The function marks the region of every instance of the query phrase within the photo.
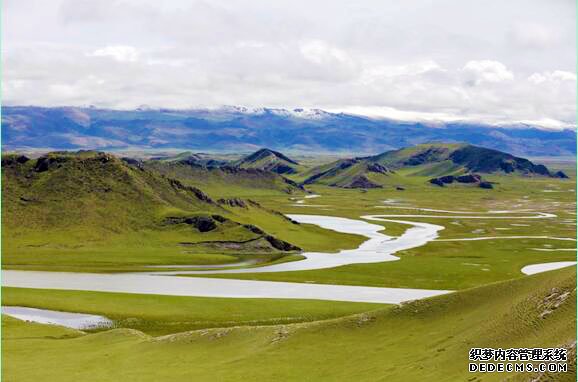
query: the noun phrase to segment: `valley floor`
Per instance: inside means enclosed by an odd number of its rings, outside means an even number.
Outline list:
[[[318,186],[311,189],[321,197],[293,200],[277,194],[255,196],[263,206],[289,214],[312,214],[360,219],[370,214],[382,217],[369,222],[383,226],[385,235],[399,236],[409,228],[402,220],[444,226],[437,237],[423,245],[394,252],[401,260],[366,264],[349,264],[331,268],[269,273],[210,274],[212,279],[230,278],[234,279],[457,291],[453,293],[395,305],[309,300],[284,300],[183,297],[40,289],[3,288],[3,304],[100,314],[114,320],[115,330],[78,331],[55,326],[27,323],[3,316],[3,370],[6,380],[25,381],[156,381],[160,380],[191,381],[341,381],[504,380],[504,374],[468,374],[467,357],[470,347],[565,347],[575,354],[576,271],[574,267],[527,276],[520,269],[530,264],[576,260],[575,183],[556,180],[498,180],[503,185],[494,191],[478,189],[437,189],[417,184],[402,191],[371,190],[363,192]],[[315,242],[323,230],[313,230],[310,236],[302,226],[300,239],[304,250],[334,252],[338,249],[354,249],[365,240],[356,236],[330,232],[332,240]],[[510,380],[527,380],[540,377],[559,381],[576,380],[575,360],[573,356],[569,373],[554,376],[512,375]],[[125,265],[102,268],[67,264],[68,270],[83,271],[129,270],[150,271],[139,264],[136,270]],[[10,269],[29,269],[25,261],[11,260]],[[51,270],[63,265],[37,263],[32,269]],[[175,265],[174,256],[159,260],[155,265]],[[187,268],[168,268],[169,272],[185,273]],[[283,238],[299,234],[278,232]],[[559,305],[551,308],[552,294]],[[211,256],[205,264],[215,264]],[[223,263],[239,261],[235,257]],[[267,260],[256,266],[268,266]]]

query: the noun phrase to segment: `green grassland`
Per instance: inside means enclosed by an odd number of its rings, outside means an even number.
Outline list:
[[[354,248],[362,239],[351,235],[340,235],[340,242],[335,240],[336,234],[327,234],[319,228],[294,224],[275,211],[254,205],[243,208],[230,208],[214,201],[221,195],[208,195],[185,181],[174,181],[158,173],[131,166],[112,156],[98,153],[64,154],[50,154],[43,160],[47,168],[40,168],[38,160],[31,160],[21,164],[8,161],[15,156],[3,157],[3,267],[11,269],[39,269],[81,271],[116,271],[137,270],[142,266],[167,264],[194,265],[234,263],[249,257],[259,262],[279,261],[284,254],[273,250],[269,253],[252,253],[250,249],[243,251],[213,251],[191,250],[179,244],[218,241],[243,241],[254,239],[259,235],[246,228],[245,224],[253,224],[285,240],[317,250],[337,251],[345,241]],[[211,216],[216,215],[230,219],[209,232],[200,232],[187,226],[165,224],[166,217]],[[282,191],[266,188],[257,188],[256,194],[285,195]]]
[[[390,381],[514,381],[541,380],[574,381],[576,377],[575,347],[576,273],[573,268],[549,272],[517,280],[492,284],[451,294],[405,304],[399,306],[331,320],[286,325],[250,326],[200,330],[158,337],[151,337],[134,329],[118,329],[91,334],[54,326],[27,323],[3,316],[3,373],[5,380],[24,381],[51,380],[66,381],[157,381],[161,380],[184,381]],[[519,374],[469,374],[467,356],[471,347],[559,347],[570,348],[569,373],[553,375]]]
[[[33,307],[59,311],[80,312],[105,316],[113,321],[115,327],[135,329],[150,335],[155,336],[213,327],[273,325],[322,320],[385,308],[382,304],[339,302],[308,300],[283,300],[269,299],[188,297],[95,292],[12,288],[2,288],[2,305]]]
[[[179,179],[186,184],[190,184],[200,188],[217,198],[242,197],[275,193],[301,195],[305,192],[291,182],[289,182],[283,177],[277,174],[271,172],[255,170],[253,171],[247,169],[229,170],[217,168],[208,168],[193,166],[180,162],[145,161],[145,168],[156,171],[168,177]]]
[[[512,236],[533,235],[575,238],[575,184],[573,180],[535,177],[488,175],[496,189],[486,190],[463,185],[442,188],[428,184],[423,166],[401,169],[387,176],[391,185],[382,189],[362,191],[315,185],[308,186],[309,191],[323,195],[296,207],[295,199],[300,197],[269,189],[245,189],[246,197],[259,202],[262,206],[232,207],[206,202],[170,187],[158,186],[167,179],[113,161],[108,167],[84,160],[67,167],[36,174],[31,187],[13,190],[19,183],[7,182],[4,240],[4,268],[21,269],[108,272],[149,270],[146,265],[194,265],[231,264],[250,259],[258,265],[274,262],[296,260],[299,256],[274,251],[270,253],[254,253],[250,251],[185,248],[177,243],[190,242],[252,239],[256,235],[238,225],[227,223],[210,232],[201,233],[186,227],[160,225],[164,216],[216,213],[237,222],[255,225],[274,236],[309,251],[333,252],[357,247],[364,239],[358,236],[342,234],[305,224],[293,224],[278,213],[318,214],[356,218],[366,214],[433,214],[403,207],[418,207],[448,210],[484,211],[526,209],[557,214],[558,218],[531,220],[522,217],[509,219],[460,219],[458,214],[452,219],[412,218],[407,219],[444,225],[445,229],[440,232],[440,239],[463,238],[475,236]],[[520,267],[531,263],[570,260],[575,256],[573,252],[537,251],[536,248],[572,248],[576,242],[544,239],[517,239],[467,242],[431,242],[417,249],[400,252],[401,261],[373,264],[356,264],[332,269],[268,274],[210,275],[217,277],[398,287],[460,289],[521,276]],[[400,235],[408,227],[404,224],[371,221],[384,226],[384,233],[393,236]],[[38,203],[10,200],[21,195],[30,200],[39,199]],[[197,186],[191,178],[185,178],[182,187]],[[92,166],[94,179],[82,179],[91,173],[81,166]],[[51,195],[53,201],[42,203],[44,195]],[[404,191],[395,190],[394,185],[403,184]],[[99,189],[107,187],[114,191],[98,193]],[[29,224],[16,224],[24,220]],[[385,204],[384,200],[397,202]],[[14,177],[9,171],[5,176]]]

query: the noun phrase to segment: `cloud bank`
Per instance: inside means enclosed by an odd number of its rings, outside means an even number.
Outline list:
[[[575,2],[563,0],[462,1],[454,0],[362,1],[279,1],[243,0],[230,1],[72,0],[5,0],[3,16],[3,103],[15,105],[92,105],[115,108],[134,108],[142,105],[173,108],[210,107],[221,105],[243,105],[251,107],[308,107],[408,120],[445,121],[463,120],[490,123],[529,123],[551,128],[574,128],[576,108]]]

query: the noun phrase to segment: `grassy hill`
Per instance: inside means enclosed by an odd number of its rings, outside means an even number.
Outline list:
[[[300,180],[305,184],[319,184],[347,188],[379,188],[385,185],[403,184],[403,176],[441,177],[448,176],[458,176],[470,174],[510,174],[524,176],[559,177],[564,178],[565,174],[561,172],[552,173],[545,165],[534,164],[527,159],[518,157],[496,150],[464,144],[424,144],[387,152],[373,156],[339,160],[335,162],[314,168],[303,174]]]
[[[263,148],[233,163],[234,166],[245,169],[257,169],[274,172],[280,174],[294,174],[300,171],[300,166],[298,162],[290,158],[279,152],[264,148]]]
[[[16,155],[2,156],[3,250],[3,266],[10,268],[77,270],[123,270],[158,264],[218,264],[235,263],[247,256],[255,258],[260,262],[276,260],[300,247],[283,239],[293,239],[313,250],[337,250],[335,238],[339,237],[353,245],[361,239],[351,235],[333,234],[326,238],[318,228],[298,225],[277,212],[240,199],[213,198],[200,189],[187,184],[187,177],[181,181],[140,165],[130,164],[110,154],[94,152],[56,152],[34,159]],[[278,175],[267,172],[268,179],[279,179]],[[280,237],[272,236],[266,229],[273,229]]]
[[[41,379],[67,381],[90,380],[156,381],[160,380],[195,381],[368,381],[504,381],[553,380],[562,382],[576,380],[575,344],[576,268],[569,268],[484,286],[446,295],[337,319],[298,324],[267,326],[247,326],[193,331],[153,338],[137,330],[119,329],[92,334],[51,326],[27,323],[7,318],[3,319],[4,341],[3,361],[5,377],[11,380],[34,381]],[[469,350],[473,347],[509,348],[514,347],[564,347],[569,349],[569,372],[562,374],[470,374],[467,367]],[[69,293],[82,306],[87,304],[79,296]]]
[[[190,158],[185,160],[167,161],[148,161],[136,164],[145,168],[173,178],[177,178],[187,184],[199,187],[217,197],[232,197],[258,195],[269,193],[298,194],[304,191],[298,184],[274,172],[258,168],[241,168],[230,164],[213,166],[204,164]]]

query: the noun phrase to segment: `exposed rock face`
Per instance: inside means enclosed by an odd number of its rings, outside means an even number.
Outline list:
[[[209,203],[214,204],[214,202],[209,196],[199,189],[195,187],[189,186],[183,184],[178,180],[169,178],[168,181],[171,186],[177,190],[181,190],[190,192],[194,194],[196,198],[202,201]]]
[[[444,186],[444,182],[439,178],[433,178],[429,180],[430,183],[438,186],[442,187]]]
[[[129,165],[137,168],[141,170],[143,170],[143,162],[140,160],[128,157],[122,157],[121,160]]]
[[[455,176],[449,175],[430,179],[429,181],[430,183],[438,186],[443,187],[447,184],[451,184],[455,182],[459,183],[472,184],[477,184],[481,188],[488,189],[492,189],[493,185],[489,182],[483,181],[481,176],[476,174],[465,174],[467,175]]]
[[[36,172],[44,172],[56,168],[60,167],[65,162],[69,161],[69,158],[57,156],[58,157],[44,157],[38,158],[34,167]]]
[[[164,221],[168,224],[184,224],[189,225],[195,228],[200,232],[208,232],[213,230],[217,228],[217,224],[214,218],[209,216],[201,216],[185,217],[167,217]]]
[[[493,189],[493,185],[489,182],[485,181],[483,181],[479,183],[479,187],[481,188],[488,189]]]
[[[344,188],[349,188],[354,189],[358,188],[365,189],[382,188],[382,186],[371,181],[366,177],[364,175],[360,175],[353,179],[348,185],[344,186]]]
[[[258,227],[254,225],[250,224],[247,224],[242,226],[246,228],[250,231],[256,234],[263,235],[266,233]]]
[[[16,164],[23,164],[31,160],[27,157],[23,155],[6,155],[8,156],[3,156],[1,164],[3,166],[8,166]]]
[[[482,179],[480,175],[474,174],[469,174],[465,175],[459,176],[455,178],[457,182],[464,183],[478,183],[482,181]]]
[[[265,235],[264,238],[270,243],[272,247],[281,251],[301,251],[302,249],[292,244],[276,238],[272,236],[268,235]]]
[[[224,223],[226,222],[230,220],[220,215],[211,215],[212,218],[220,223]]]
[[[217,201],[218,204],[225,205],[231,207],[248,208],[248,207],[247,203],[243,200],[239,198],[234,198],[226,199],[222,198]]]
[[[386,174],[389,172],[391,172],[386,167],[378,163],[372,163],[368,165],[367,168],[368,171],[382,174]]]

